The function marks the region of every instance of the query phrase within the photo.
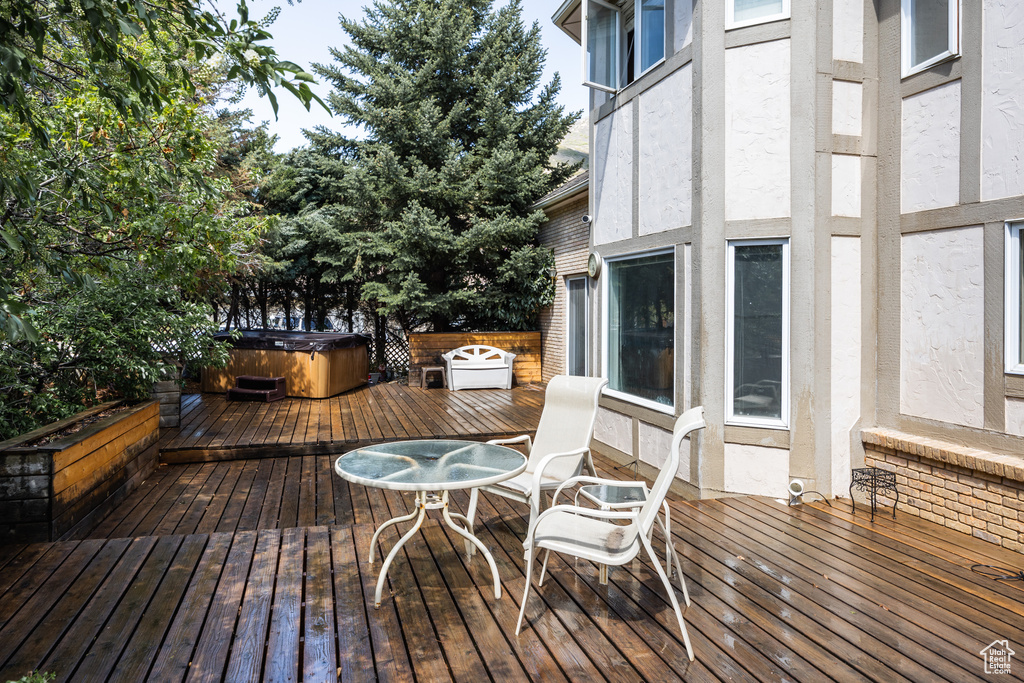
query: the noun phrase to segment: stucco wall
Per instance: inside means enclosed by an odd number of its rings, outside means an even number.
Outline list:
[[[984,303],[983,230],[981,226],[905,234],[901,241],[901,351],[900,400],[901,412],[920,417],[980,428],[984,421]]]
[[[727,49],[725,56],[725,220],[774,218],[790,216],[790,147],[791,110],[790,91],[790,40],[786,39]]]
[[[861,158],[857,156],[834,154],[832,158],[832,215],[836,216],[859,217],[861,213]]]
[[[863,85],[859,83],[838,80],[834,80],[832,84],[833,90],[832,127],[833,133],[839,135],[860,136],[862,133]]]
[[[639,104],[640,117],[639,160],[640,167],[639,188],[639,233],[643,235],[684,226],[691,224],[692,161],[692,69],[688,64],[641,94]]]
[[[960,130],[961,88],[959,80],[904,99],[902,115],[902,151],[901,206],[904,213],[957,205],[959,201],[960,161]]]
[[[691,43],[693,38],[693,0],[676,0],[675,5],[674,28],[674,52],[677,52],[687,45]]]
[[[863,62],[864,4],[863,0],[833,0],[833,59],[854,62]]]
[[[861,239],[857,237],[844,237],[834,236],[831,240],[831,389],[830,403],[831,415],[832,494],[848,490],[851,476],[851,433],[861,415],[861,358],[862,354],[861,333]]]
[[[726,443],[724,450],[724,485],[726,492],[746,495],[785,496],[789,480],[789,450],[731,443]]]
[[[1024,101],[1021,96],[1024,91],[1024,4],[1017,0],[984,0],[982,127],[982,200],[989,200],[1024,194]]]
[[[633,422],[631,417],[603,408],[599,408],[595,424],[594,439],[628,455],[633,455]]]
[[[594,244],[604,244],[628,238],[632,235],[632,174],[633,122],[632,107],[628,106],[619,109],[596,124],[594,132],[594,152],[593,161],[594,175],[593,186],[595,194],[593,230]]]
[[[667,459],[671,445],[672,435],[671,431],[640,421],[638,433],[639,451],[639,460],[649,464],[660,470]],[[690,445],[688,439],[684,439],[680,448],[680,461],[676,476],[685,480],[689,478],[690,454]]]
[[[1019,436],[1024,436],[1024,399],[1006,398],[1005,403],[1005,428],[1007,433]]]

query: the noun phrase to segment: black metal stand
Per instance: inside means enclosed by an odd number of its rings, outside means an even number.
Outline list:
[[[634,475],[634,480],[638,480],[638,458],[634,458],[631,462],[620,465],[614,467],[615,470],[632,468]]]
[[[895,500],[893,507],[893,519],[896,515],[896,508],[899,498],[899,493],[896,487],[896,473],[873,467],[852,469],[853,478],[849,490],[853,515],[856,511],[855,502],[853,495],[853,489],[870,492],[871,522],[877,509],[877,492],[890,492],[894,494]]]

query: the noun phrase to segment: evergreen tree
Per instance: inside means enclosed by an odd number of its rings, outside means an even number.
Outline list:
[[[541,47],[539,26],[524,27],[519,0],[495,10],[489,0],[377,0],[360,23],[342,17],[341,26],[351,39],[349,47],[331,50],[335,65],[316,65],[313,70],[333,84],[330,107],[361,132],[351,138],[322,129],[309,133],[314,153],[337,160],[331,183],[317,183],[321,195],[304,211],[331,211],[318,241],[330,246],[317,257],[329,266],[324,278],[341,282],[364,282],[361,293],[383,313],[397,317],[407,330],[427,322],[436,331],[455,329],[529,329],[535,326],[539,308],[550,302],[554,289],[548,273],[553,255],[537,245],[537,228],[544,219],[542,212],[529,210],[531,203],[567,178],[576,167],[548,161],[579,113],[567,114],[555,101],[560,85],[558,77],[539,88],[546,51]]]

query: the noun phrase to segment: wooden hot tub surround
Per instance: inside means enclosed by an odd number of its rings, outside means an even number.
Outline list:
[[[366,344],[368,340],[360,335],[290,332],[272,330],[244,331],[241,340],[232,340],[226,332],[216,335],[214,339],[232,344],[228,365],[224,368],[204,368],[202,378],[202,392],[225,393],[235,385],[235,377],[246,375],[265,377],[284,377],[287,396],[301,398],[324,399],[368,383],[369,361]]]

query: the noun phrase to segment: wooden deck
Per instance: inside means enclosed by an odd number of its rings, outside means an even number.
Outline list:
[[[503,597],[494,599],[485,561],[467,561],[462,540],[433,517],[397,557],[381,609],[371,607],[381,552],[395,543],[401,530],[387,529],[370,566],[368,543],[377,524],[409,511],[413,496],[347,484],[330,471],[334,455],[367,441],[427,437],[481,438],[534,430],[544,394],[531,387],[507,392],[447,392],[383,385],[326,401],[291,400],[269,405],[229,404],[216,396],[188,397],[181,429],[166,431],[159,445],[172,464],[163,464],[112,512],[65,542],[0,547],[0,681],[18,678],[31,670],[54,672],[58,681],[469,681],[878,681],[984,681],[981,650],[997,639],[1024,653],[1024,584],[989,580],[970,571],[974,562],[1022,568],[1024,557],[906,515],[852,515],[846,502],[790,508],[770,499],[738,498],[691,502],[671,500],[674,536],[693,603],[684,613],[698,660],[689,663],[671,609],[650,564],[639,560],[612,571],[609,586],[600,586],[596,566],[553,556],[545,585],[531,593],[524,633],[513,636],[525,579],[522,547],[527,509],[504,499],[481,495],[478,535],[494,554],[503,584]],[[1023,654],[1006,678],[1024,679]],[[452,505],[464,509],[469,495],[455,491]],[[604,476],[623,476],[598,458]]]
[[[1024,643],[1023,587],[984,579],[968,569],[974,562],[1020,566],[1022,557],[910,517],[851,515],[847,505],[789,508],[773,500],[748,498],[672,503],[674,540],[681,554],[693,605],[684,612],[698,660],[689,664],[668,604],[649,564],[640,561],[612,571],[610,585],[600,586],[592,564],[553,558],[548,581],[529,598],[528,626],[518,638],[512,635],[525,581],[521,539],[525,532],[524,509],[504,499],[481,496],[481,538],[495,554],[505,593],[496,601],[490,590],[487,566],[479,557],[468,563],[461,540],[433,519],[393,565],[383,607],[372,609],[372,593],[380,561],[368,566],[368,545],[375,525],[408,509],[411,496],[344,484],[329,474],[330,458],[306,457],[166,466],[86,540],[0,548],[0,681],[18,677],[33,669],[55,672],[59,681],[297,680],[482,681],[640,681],[967,681],[984,679],[980,650],[996,639],[1008,639],[1016,650]],[[393,528],[384,534],[385,549],[398,539]],[[455,506],[465,505],[466,494],[455,495]],[[1012,673],[1022,679],[1024,664]]]
[[[535,431],[543,401],[543,385],[527,385],[510,390],[482,390],[455,392],[414,388],[393,383],[355,389],[335,397],[320,400],[291,398],[272,403],[235,402],[226,400],[222,394],[192,394],[183,396],[180,428],[163,430],[160,447],[163,462],[185,462],[290,455],[341,453],[361,445],[393,440],[448,437],[486,439]]]

